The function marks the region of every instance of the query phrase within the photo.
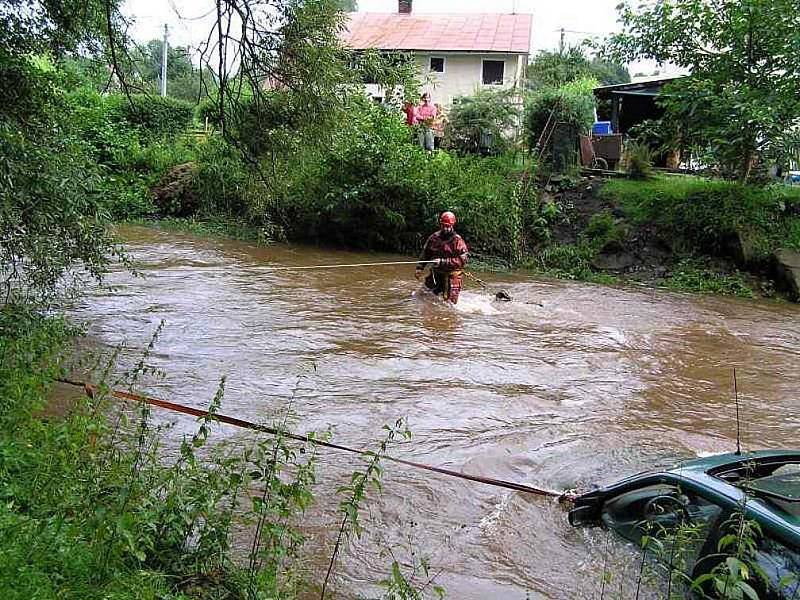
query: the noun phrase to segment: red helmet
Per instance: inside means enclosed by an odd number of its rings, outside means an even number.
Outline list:
[[[455,213],[448,211],[442,213],[439,220],[441,225],[453,227],[456,222],[456,218]]]

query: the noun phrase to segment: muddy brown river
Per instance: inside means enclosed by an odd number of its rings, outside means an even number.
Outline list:
[[[649,468],[671,466],[684,459],[735,449],[736,426],[731,371],[737,369],[744,449],[797,446],[800,421],[800,309],[794,305],[545,280],[525,275],[479,275],[492,287],[507,289],[517,301],[499,305],[469,281],[456,310],[432,302],[421,295],[411,265],[337,270],[279,271],[277,266],[410,260],[406,257],[289,246],[259,247],[240,242],[203,239],[148,228],[126,227],[120,231],[144,278],[117,268],[106,281],[114,288],[96,289],[71,309],[72,316],[90,322],[89,335],[110,346],[125,343],[121,364],[135,360],[162,319],[167,323],[149,363],[166,371],[164,380],[142,382],[140,390],[196,407],[207,407],[221,376],[228,376],[222,412],[255,421],[269,420],[281,412],[294,388],[297,431],[332,429],[336,443],[373,448],[383,436],[382,425],[406,418],[415,438],[391,449],[397,456],[461,471],[556,489],[591,486]],[[382,497],[374,495],[364,516],[365,534],[347,548],[336,568],[335,586],[343,597],[375,597],[377,583],[388,574],[391,560],[381,549],[394,544],[400,556],[409,539],[417,554],[428,556],[438,581],[454,599],[597,597],[609,543],[605,531],[571,529],[562,508],[550,500],[388,464]],[[335,490],[360,463],[350,455],[324,454],[319,467],[318,502],[308,515],[310,544],[308,567],[312,580],[321,581],[338,522]],[[192,419],[169,415],[179,430],[192,428]],[[246,435],[226,426],[219,434],[230,438]]]

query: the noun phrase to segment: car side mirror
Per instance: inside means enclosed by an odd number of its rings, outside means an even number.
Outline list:
[[[568,519],[571,526],[581,526],[597,524],[599,515],[596,506],[588,505],[583,505],[570,510],[568,514]]]

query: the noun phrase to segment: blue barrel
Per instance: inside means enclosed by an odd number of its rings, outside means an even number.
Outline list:
[[[592,131],[594,135],[610,135],[613,133],[611,123],[610,121],[599,121],[594,123],[592,127]]]

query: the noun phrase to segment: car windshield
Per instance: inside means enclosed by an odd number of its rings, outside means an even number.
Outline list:
[[[792,463],[780,467],[767,476],[752,480],[744,488],[766,497],[786,511],[796,516],[800,516],[800,464]]]
[[[716,474],[721,478],[737,486],[771,502],[790,514],[800,517],[800,462],[774,462],[767,464],[750,463]]]

